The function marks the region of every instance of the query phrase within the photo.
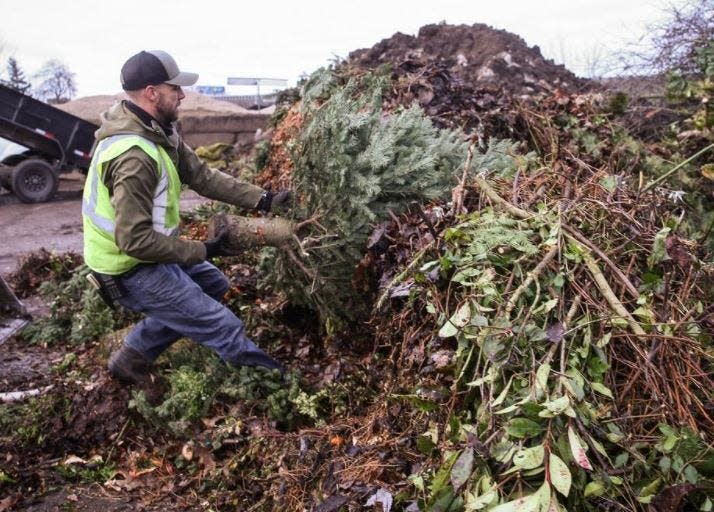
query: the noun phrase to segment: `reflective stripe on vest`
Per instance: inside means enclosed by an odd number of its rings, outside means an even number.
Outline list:
[[[119,250],[115,240],[115,213],[108,190],[102,178],[106,164],[134,146],[138,147],[151,157],[156,165],[158,182],[154,191],[152,211],[152,224],[154,231],[169,236],[177,236],[179,229],[179,202],[181,185],[175,165],[163,148],[138,135],[127,134],[109,137],[100,141],[95,150],[89,170],[84,190],[82,209],[84,224],[84,254],[86,264],[95,271],[112,275],[120,274],[134,267],[141,261]]]
[[[104,171],[97,168],[134,146],[138,146],[156,161],[159,171],[159,180],[155,190],[152,211],[153,230],[169,236],[176,235],[178,231],[178,219],[167,219],[170,176],[169,166],[173,167],[173,163],[163,149],[152,142],[135,135],[116,135],[102,140],[97,147],[87,176],[90,180],[89,197],[84,197],[82,212],[99,228],[109,233],[114,233],[115,228],[113,208],[110,217],[101,214],[97,208],[100,180],[100,173]],[[107,151],[108,147],[121,141],[125,141],[113,151]]]

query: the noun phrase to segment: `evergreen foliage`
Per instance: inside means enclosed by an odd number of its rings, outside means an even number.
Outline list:
[[[313,75],[303,89],[302,113],[306,121],[302,132],[292,148],[293,185],[300,200],[293,213],[297,219],[305,219],[317,214],[324,231],[316,228],[308,235],[302,254],[297,254],[305,268],[300,268],[286,255],[272,252],[267,255],[266,265],[273,270],[272,279],[296,301],[318,310],[325,321],[356,318],[366,311],[364,301],[351,285],[354,270],[361,257],[373,224],[388,217],[390,211],[396,213],[404,211],[411,201],[426,201],[447,198],[465,159],[466,147],[458,133],[438,130],[417,106],[385,115],[382,110],[383,79],[371,77],[341,85],[330,71],[321,71]]]
[[[8,79],[2,82],[4,85],[24,94],[28,94],[31,88],[31,83],[26,78],[18,62],[14,57],[9,57],[7,63],[7,71]]]
[[[89,269],[84,264],[75,269],[71,277],[67,280],[61,276],[47,281],[40,286],[38,293],[50,307],[50,317],[41,318],[31,323],[20,333],[21,337],[30,343],[50,345],[67,340],[73,343],[79,344],[94,340],[127,324],[137,317],[126,310],[113,311],[102,301],[96,289],[88,285],[86,279]]]
[[[318,423],[328,411],[323,409],[323,404],[329,401],[325,389],[314,393],[304,388],[304,384],[297,373],[291,373],[286,384],[278,371],[257,367],[234,367],[225,363],[209,350],[199,346],[196,350],[174,350],[166,354],[172,369],[165,373],[171,390],[160,404],[153,406],[149,404],[143,391],[134,392],[130,405],[149,422],[160,428],[179,436],[187,436],[194,430],[199,420],[207,415],[210,408],[218,406],[232,406],[239,402],[246,402],[249,407],[262,411],[281,427],[290,427],[300,423]]]

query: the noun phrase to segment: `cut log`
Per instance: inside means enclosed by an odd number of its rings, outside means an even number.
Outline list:
[[[296,225],[287,219],[276,217],[243,217],[221,214],[213,217],[208,223],[208,237],[213,238],[218,233],[226,230],[228,234],[227,250],[237,255],[249,248],[268,246],[280,247],[286,245],[291,241],[296,230]]]

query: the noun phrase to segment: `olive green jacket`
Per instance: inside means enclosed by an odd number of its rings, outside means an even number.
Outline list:
[[[158,182],[158,172],[155,161],[137,146],[107,163],[101,178],[108,189],[116,213],[115,241],[122,251],[140,260],[162,263],[194,264],[206,258],[204,243],[165,235],[152,230],[152,212],[154,191]],[[122,134],[136,134],[162,146],[176,165],[181,183],[204,196],[246,208],[252,208],[257,205],[264,190],[254,185],[242,182],[224,173],[207,167],[181,139],[175,128],[169,137],[155,120],[148,126],[121,102],[115,105],[102,115],[102,124],[96,135],[97,142],[106,137]]]

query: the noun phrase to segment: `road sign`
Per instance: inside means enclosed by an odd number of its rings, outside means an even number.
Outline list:
[[[202,94],[211,95],[221,95],[225,94],[225,86],[200,85],[194,87],[196,91]]]
[[[227,78],[227,85],[253,85],[258,86],[265,85],[283,87],[287,87],[287,79],[268,78],[246,77],[231,77]]]

